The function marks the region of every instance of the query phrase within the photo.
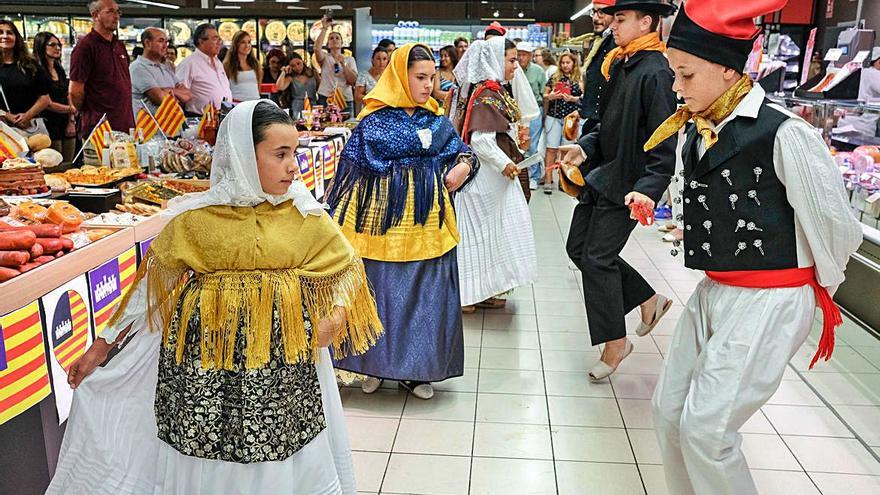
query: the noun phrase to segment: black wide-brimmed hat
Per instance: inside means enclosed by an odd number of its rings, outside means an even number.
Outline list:
[[[616,0],[613,5],[602,9],[604,13],[611,15],[619,11],[634,10],[666,16],[672,15],[676,11],[676,7],[667,0]]]
[[[682,50],[701,58],[739,71],[743,70],[759,31],[754,22],[755,18],[770,14],[783,8],[789,0],[689,0],[680,11],[670,31],[667,47]]]

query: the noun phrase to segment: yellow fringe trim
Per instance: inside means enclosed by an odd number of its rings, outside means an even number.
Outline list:
[[[149,251],[137,274],[137,281],[146,276],[148,291],[148,318],[151,331],[158,331],[153,325],[157,319],[161,324],[164,345],[169,346],[172,316],[180,303],[180,315],[176,338],[176,362],[182,362],[189,321],[198,304],[201,318],[200,342],[201,360],[203,369],[232,370],[237,331],[246,333],[245,369],[259,368],[267,364],[270,356],[274,307],[279,311],[285,360],[288,364],[318,359],[318,323],[339,307],[345,308],[347,320],[344,328],[340,329],[331,345],[334,356],[339,358],[363,353],[377,341],[383,331],[361,259],[355,257],[343,270],[328,276],[320,276],[300,270],[221,271],[196,276],[186,269],[165,266]],[[312,336],[308,339],[302,310],[304,304],[312,323]],[[128,302],[127,296],[111,320],[111,324],[121,315]],[[192,277],[194,286],[182,296],[183,290]]]

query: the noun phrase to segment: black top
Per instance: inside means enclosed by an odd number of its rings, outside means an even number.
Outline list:
[[[28,111],[40,97],[49,93],[50,87],[49,79],[45,72],[39,67],[32,73],[20,69],[14,64],[0,64],[0,80],[5,96],[5,101],[0,96],[0,107],[17,114]]]
[[[572,112],[578,111],[579,107],[579,103],[568,102],[562,99],[557,100],[549,100],[548,116],[559,119],[563,119]],[[551,77],[547,82],[546,87],[553,91],[559,82],[570,88],[571,95],[576,97],[581,96],[583,92],[580,85],[570,80],[568,76],[563,75],[558,79]]]
[[[605,77],[601,74],[601,67],[607,54],[616,47],[613,35],[602,36],[600,47],[594,57],[585,69],[584,84],[584,94],[581,101],[581,106],[579,113],[582,119],[597,121],[599,120],[599,98],[602,90],[606,83]]]
[[[682,190],[685,228],[685,265],[692,269],[716,271],[738,271],[798,268],[794,212],[787,198],[786,189],[776,175],[773,159],[773,151],[778,127],[790,117],[770,106],[765,99],[756,119],[741,116],[732,120],[721,129],[718,142],[699,159],[695,129],[690,129],[683,152]]]
[[[66,105],[69,103],[68,94],[69,82],[65,71],[60,65],[56,65],[56,69],[58,76],[58,80],[52,80],[51,76],[47,76],[50,82],[49,95],[52,102]],[[50,136],[52,140],[59,140],[64,138],[64,134],[69,120],[69,115],[54,112],[47,109],[42,112],[40,116],[44,118]]]
[[[672,136],[649,152],[643,152],[643,146],[653,133],[676,109],[676,96],[672,89],[673,74],[664,55],[656,51],[643,51],[633,54],[628,60],[615,62],[611,68],[611,79],[605,86],[600,97],[600,123],[597,129],[578,140],[588,158],[586,181],[610,201],[621,204],[628,193],[636,191],[658,201],[668,186],[675,169],[676,135]]]

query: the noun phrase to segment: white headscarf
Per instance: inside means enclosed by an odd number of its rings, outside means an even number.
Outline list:
[[[465,97],[470,94],[471,85],[488,80],[492,80],[501,83],[505,82],[504,58],[505,52],[505,37],[497,36],[487,41],[483,40],[475,40],[468,49],[453,71],[461,86],[461,94]]]
[[[487,41],[483,40],[476,40],[469,47],[453,72],[461,85],[461,95],[465,96],[470,94],[471,85],[488,80],[493,80],[503,84],[505,80],[505,37],[497,36]],[[521,121],[526,123],[539,117],[540,111],[527,79],[522,69],[518,66],[511,81],[512,97],[516,100],[521,112]]]
[[[214,151],[210,178],[211,186],[208,191],[184,195],[170,201],[167,209],[162,212],[162,216],[173,217],[190,210],[219,205],[238,206],[255,206],[266,200],[275,206],[291,199],[302,215],[313,215],[320,216],[326,207],[315,199],[301,180],[295,180],[284,195],[269,195],[263,191],[259,177],[252,131],[253,112],[257,104],[264,102],[277,106],[273,101],[264,99],[241,102],[229,113],[220,125],[217,141]]]

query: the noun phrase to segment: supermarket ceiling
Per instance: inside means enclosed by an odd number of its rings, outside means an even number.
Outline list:
[[[575,4],[583,3],[577,0],[510,0],[506,1],[448,0],[441,2],[434,0],[382,0],[364,1],[342,0],[118,0],[124,16],[142,14],[159,15],[191,14],[204,9],[227,12],[232,16],[247,13],[253,15],[259,15],[264,13],[287,14],[320,15],[322,7],[329,5],[337,5],[341,7],[340,15],[351,15],[352,9],[359,7],[371,7],[373,18],[390,19],[475,19],[496,17],[501,19],[534,18],[550,21],[566,21],[573,11]],[[53,8],[55,13],[69,13],[85,14],[88,0],[6,0],[0,3],[0,14],[48,12]],[[540,4],[540,13],[536,10]]]

